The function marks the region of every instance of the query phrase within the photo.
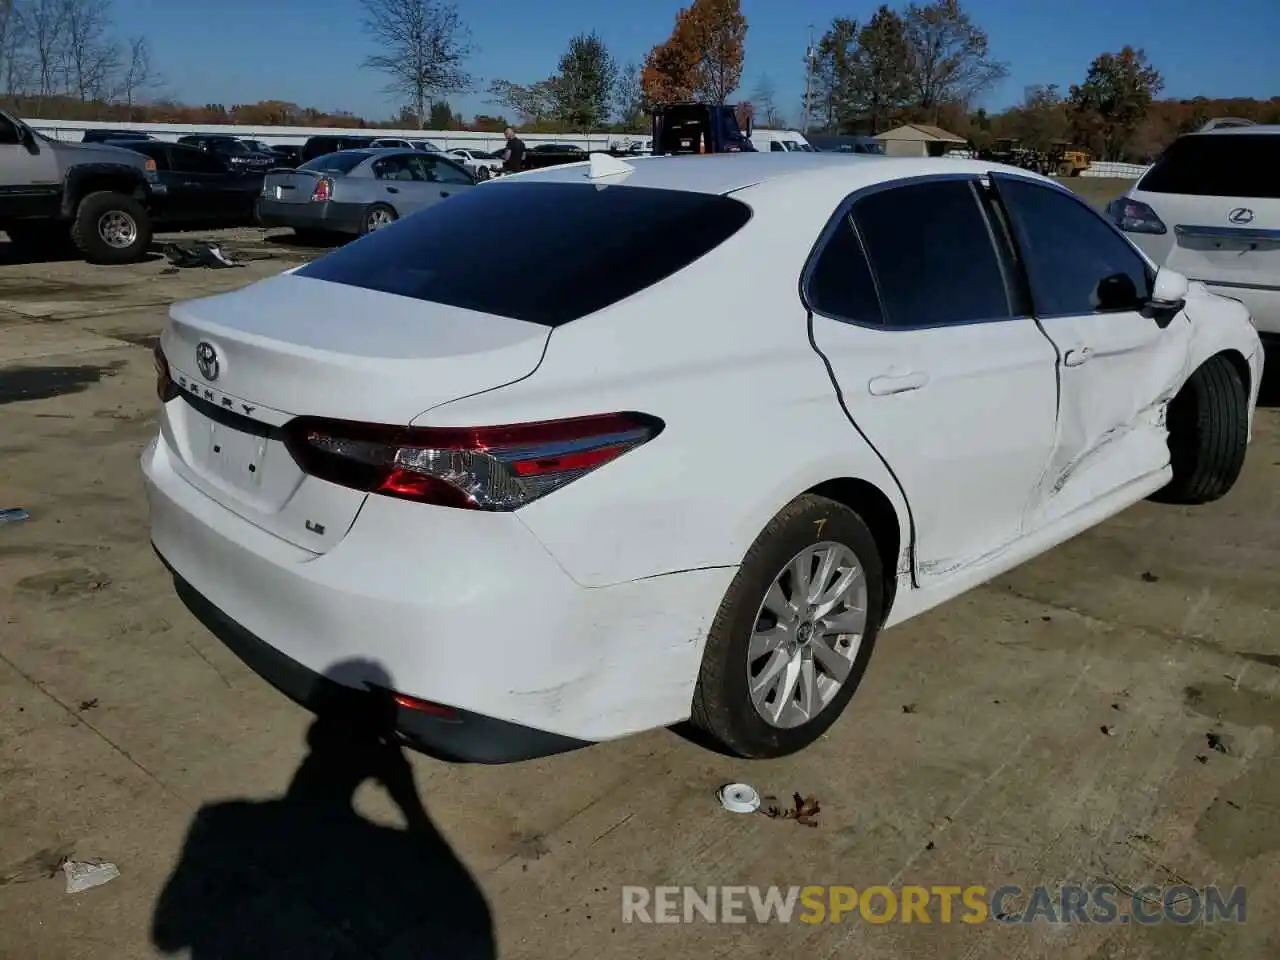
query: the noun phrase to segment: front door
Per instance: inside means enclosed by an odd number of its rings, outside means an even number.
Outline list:
[[[59,209],[61,186],[58,165],[51,144],[34,136],[30,145],[24,144],[19,126],[7,116],[0,114],[0,189],[0,219],[55,216]]]
[[[895,475],[908,502],[915,530],[917,578],[923,586],[997,554],[1020,536],[1025,509],[1052,450],[1056,403],[1055,352],[1021,302],[1005,237],[988,219],[989,198],[975,178],[943,177],[884,188],[854,199],[848,214],[832,226],[820,254],[812,260],[805,283],[814,343],[829,363],[853,422]]]
[[[1170,460],[1165,419],[1168,402],[1186,377],[1192,327],[1184,314],[1153,316],[1146,308],[1154,278],[1154,269],[1108,221],[1067,190],[1014,176],[995,174],[992,179],[1009,217],[1028,272],[1036,316],[1057,349],[1061,392],[1054,450],[1028,521],[1032,527],[1048,524],[1165,468]]]

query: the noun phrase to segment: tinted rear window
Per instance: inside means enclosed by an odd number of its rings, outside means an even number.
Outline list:
[[[530,182],[475,187],[335,251],[297,271],[297,275],[528,321],[554,327],[604,308],[655,284],[703,256],[734,234],[751,218],[747,205],[725,196],[614,185],[599,190],[595,185]],[[484,258],[460,238],[476,235],[504,237],[498,255]]]
[[[1232,134],[1186,135],[1175,141],[1158,160],[1137,186],[1139,190],[1156,193],[1270,199],[1280,199],[1280,134]]]
[[[313,159],[302,165],[298,169],[330,173],[348,173],[370,156],[368,152],[346,152],[326,154]]]

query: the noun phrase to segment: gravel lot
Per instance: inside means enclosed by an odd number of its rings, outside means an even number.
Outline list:
[[[341,731],[309,728],[310,717],[269,688],[199,626],[177,600],[148,542],[137,457],[155,428],[151,345],[170,302],[233,288],[314,255],[244,229],[220,234],[232,247],[262,258],[240,269],[167,271],[163,260],[117,269],[72,262],[0,265],[0,507],[25,506],[33,519],[0,529],[0,957],[127,960],[190,947],[192,957],[501,957],[970,958],[1261,958],[1280,954],[1280,608],[1280,412],[1260,410],[1250,459],[1238,488],[1221,503],[1190,510],[1142,504],[1002,579],[886,634],[852,707],[824,740],[799,757],[749,764],[717,756],[668,731],[511,767],[457,767],[414,756],[407,760],[425,813],[415,813],[399,756],[350,751]],[[623,885],[813,884],[1048,885],[1102,883],[1248,886],[1248,922],[1207,925],[900,924],[624,925],[620,905]],[[812,794],[821,801],[820,829],[719,810],[715,788],[742,779],[773,795]],[[56,867],[63,856],[116,862],[122,876],[103,887],[68,896]],[[444,935],[468,923],[496,945],[472,954],[446,946]],[[1116,195],[1123,182],[1077,181],[1096,203]],[[314,809],[346,810],[356,810],[319,824]],[[284,930],[285,942],[263,941],[266,928]],[[398,785],[399,807],[376,779]]]

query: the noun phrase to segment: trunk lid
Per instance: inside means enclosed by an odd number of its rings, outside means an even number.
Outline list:
[[[232,293],[174,305],[160,342],[182,397],[165,405],[165,430],[177,455],[177,471],[207,496],[247,520],[293,544],[320,553],[335,546],[348,531],[367,495],[304,475],[286,449],[283,427],[297,415],[405,425],[432,406],[505,385],[531,374],[541,362],[550,327],[293,275],[281,275]]]
[[[313,171],[299,170],[276,170],[270,171],[264,178],[263,195],[269,199],[285,202],[305,203],[310,202],[317,182],[322,174]],[[332,177],[337,175],[327,174]]]
[[[1200,197],[1148,194],[1145,199],[1167,225],[1175,239],[1166,262],[1168,266],[1194,280],[1231,285],[1262,286],[1280,286],[1280,209],[1280,200],[1242,197]]]

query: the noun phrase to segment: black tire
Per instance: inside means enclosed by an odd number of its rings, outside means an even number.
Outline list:
[[[71,240],[87,261],[98,264],[115,265],[140,262],[146,258],[152,239],[152,224],[148,212],[138,200],[124,194],[111,191],[98,191],[86,195],[79,203],[71,229]],[[132,239],[126,244],[113,244],[104,239],[99,226],[103,219],[114,213],[132,223]]]
[[[721,604],[709,632],[692,703],[691,722],[729,752],[745,758],[774,758],[794,753],[813,743],[833,724],[858,688],[872,653],[882,618],[883,570],[875,539],[856,512],[828,498],[806,494],[789,503],[762,531],[748,551]],[[867,592],[867,615],[864,635],[843,686],[816,716],[798,726],[783,729],[766,721],[752,703],[748,679],[748,647],[765,594],[787,564],[807,547],[831,540],[851,549],[865,573]]]
[[[365,236],[374,231],[380,226],[386,226],[398,219],[398,215],[394,209],[387,204],[376,203],[367,208],[361,221],[360,236]],[[378,225],[374,222],[377,217],[389,215],[390,220]]]
[[[1214,356],[1195,371],[1169,405],[1166,421],[1174,478],[1151,499],[1166,503],[1190,505],[1207,503],[1221,498],[1233,487],[1243,469],[1248,443],[1248,390],[1237,369],[1225,356]]]

